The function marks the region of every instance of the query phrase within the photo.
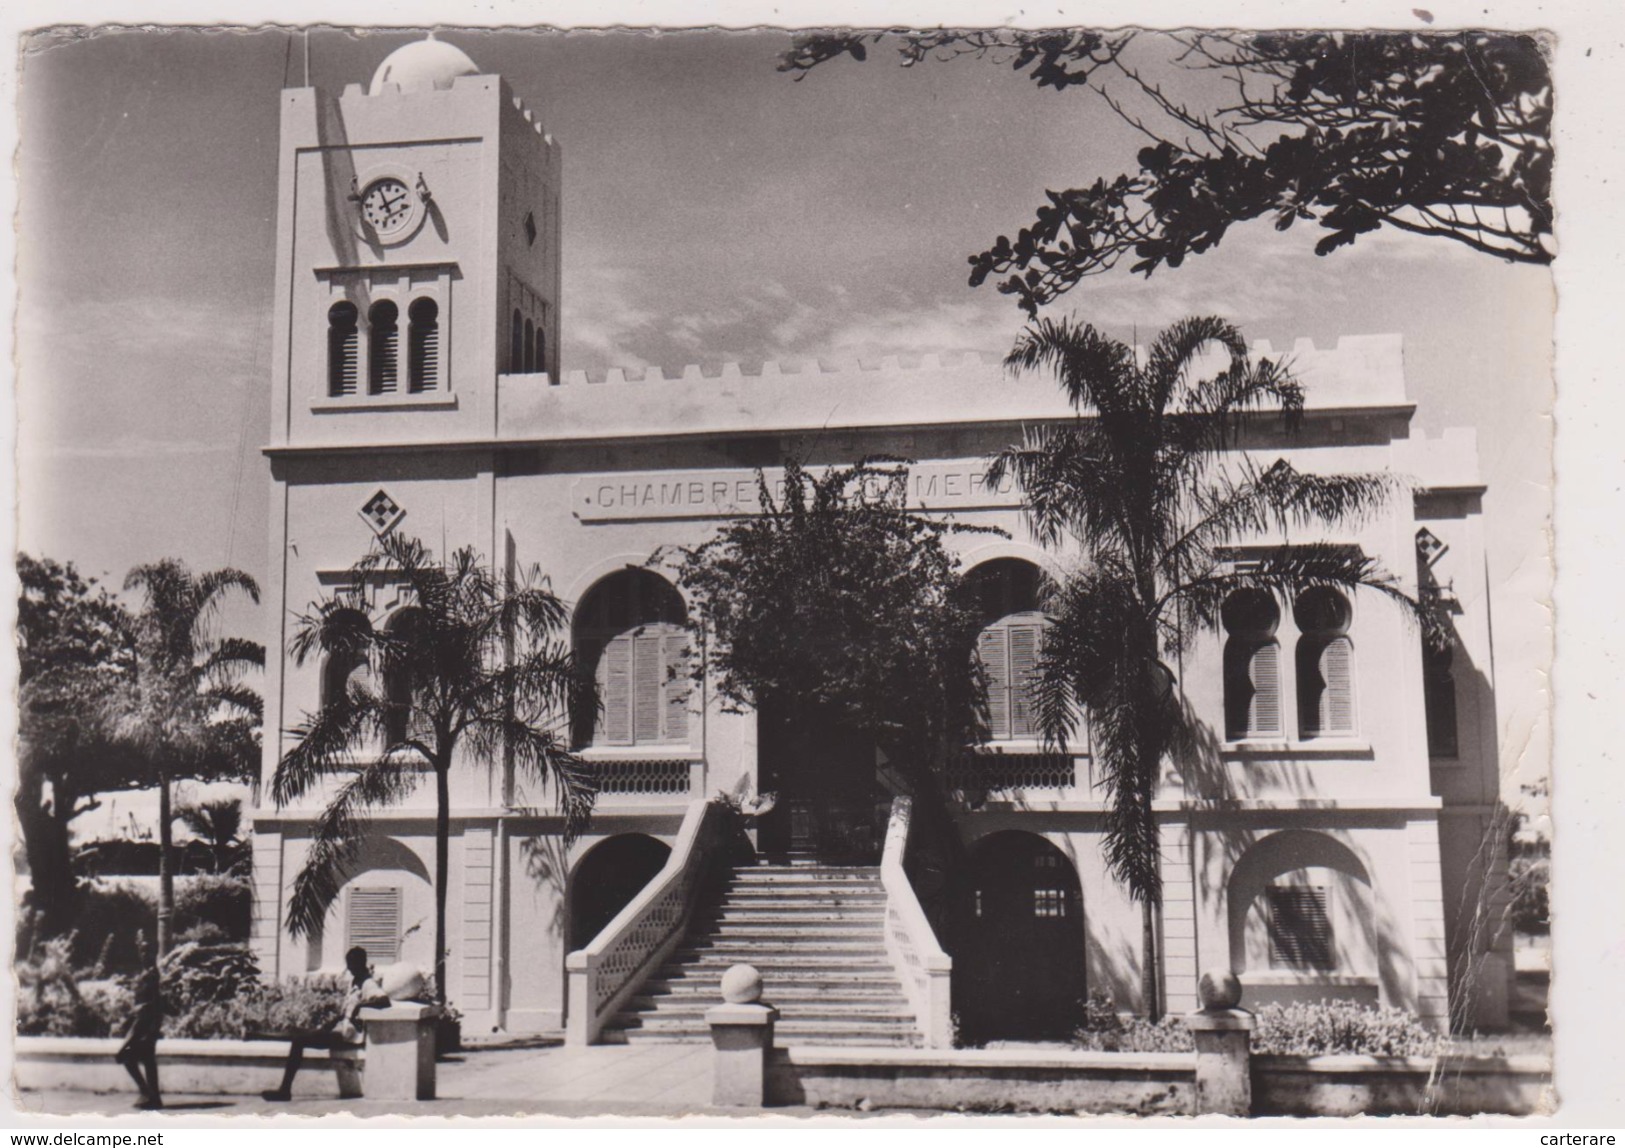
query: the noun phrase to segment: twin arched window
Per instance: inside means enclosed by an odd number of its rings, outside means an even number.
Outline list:
[[[1353,645],[1348,633],[1352,615],[1347,598],[1331,587],[1314,587],[1299,594],[1293,604],[1293,618],[1299,633],[1294,656],[1299,736],[1302,740],[1355,734]],[[1221,618],[1227,636],[1224,649],[1224,698],[1227,741],[1284,735],[1279,643],[1276,636],[1281,614],[1274,598],[1262,590],[1238,590],[1224,603]]]
[[[545,322],[537,322],[525,316],[518,308],[512,312],[509,366],[510,374],[546,372],[548,368]]]
[[[379,299],[367,311],[367,394],[386,395],[397,393],[400,386],[400,362],[399,307],[390,299]],[[343,299],[330,307],[328,314],[328,397],[350,397],[359,393],[360,355],[359,309],[351,302]],[[441,364],[438,305],[432,298],[419,297],[408,307],[408,390],[415,394],[439,389]]]

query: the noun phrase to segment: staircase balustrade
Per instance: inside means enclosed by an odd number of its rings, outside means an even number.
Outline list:
[[[728,810],[716,802],[697,800],[689,804],[671,853],[663,869],[585,948],[568,954],[566,961],[568,988],[566,1042],[575,1046],[594,1043],[608,1022],[683,938],[710,863],[723,845]]]
[[[953,1042],[950,985],[952,960],[938,942],[904,869],[912,815],[912,799],[901,795],[893,800],[881,864],[881,876],[886,895],[885,933],[886,950],[901,981],[927,1048],[950,1048]]]

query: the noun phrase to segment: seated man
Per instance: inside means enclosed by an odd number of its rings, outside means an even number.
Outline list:
[[[339,1017],[322,1029],[297,1033],[293,1036],[282,1082],[278,1089],[261,1093],[264,1099],[270,1101],[288,1101],[291,1097],[291,1087],[302,1062],[304,1049],[309,1048],[335,1049],[360,1047],[363,1043],[362,1021],[359,1014],[361,1008],[387,1006],[390,1002],[388,995],[373,976],[364,947],[357,946],[350,949],[346,955],[347,968],[353,985],[345,997]]]

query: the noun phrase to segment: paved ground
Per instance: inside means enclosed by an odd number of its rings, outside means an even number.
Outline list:
[[[178,1115],[293,1114],[318,1115],[326,1113],[456,1115],[554,1114],[563,1116],[620,1115],[664,1116],[707,1111],[712,1091],[712,1051],[708,1045],[639,1044],[567,1050],[561,1047],[469,1051],[439,1064],[436,1101],[406,1105],[363,1100],[301,1099],[281,1105],[254,1098],[218,1096],[166,1096],[167,1109]],[[18,1111],[57,1115],[84,1114],[132,1116],[132,1093],[97,1094],[64,1091],[24,1092],[17,1099]],[[727,1110],[719,1115],[746,1115],[738,1110]]]

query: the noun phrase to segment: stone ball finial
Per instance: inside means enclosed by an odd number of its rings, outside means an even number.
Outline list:
[[[724,1001],[730,1004],[756,1003],[761,999],[763,983],[761,973],[749,964],[736,964],[728,969],[721,978],[721,989]]]
[[[1203,974],[1199,983],[1199,995],[1203,1008],[1210,1011],[1234,1009],[1240,1004],[1243,989],[1240,981],[1234,972],[1228,969],[1210,971]]]

